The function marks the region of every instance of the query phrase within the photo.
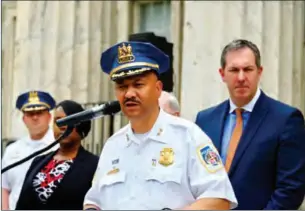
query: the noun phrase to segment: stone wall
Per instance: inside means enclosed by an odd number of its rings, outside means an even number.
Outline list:
[[[227,1],[223,2],[219,1],[212,2],[206,1],[197,2],[193,1],[186,1],[184,6],[183,37],[183,50],[182,55],[183,61],[181,77],[181,90],[182,114],[188,118],[194,119],[198,110],[208,107],[222,101],[228,96],[226,88],[222,82],[218,72],[220,65],[220,56],[222,48],[233,39],[242,37],[251,40],[258,45],[261,52],[262,62],[264,69],[262,80],[260,86],[268,95],[300,108],[304,114],[305,108],[305,72],[304,35],[305,17],[304,2],[300,1],[272,1],[268,2],[258,1],[237,1],[233,2]]]
[[[52,93],[58,102],[65,99],[72,99],[81,103],[106,101],[114,99],[112,84],[108,79],[107,75],[102,73],[99,63],[102,50],[119,41],[127,38],[128,32],[126,27],[129,18],[122,12],[118,16],[117,12],[124,9],[126,2],[100,1],[31,1],[4,2],[3,36],[4,44],[2,48],[3,58],[3,101],[3,137],[19,137],[27,133],[21,119],[21,113],[14,108],[16,99],[19,94],[30,89],[40,89]],[[121,126],[120,119],[117,125],[117,129]]]
[[[15,138],[25,134],[25,129],[21,121],[20,112],[14,109],[16,97],[22,92],[32,89],[42,89],[52,93],[58,102],[65,99],[73,99],[82,103],[91,102],[97,102],[114,99],[113,87],[107,76],[100,70],[99,61],[101,52],[116,42],[126,40],[129,34],[137,31],[137,24],[133,24],[135,20],[140,18],[134,2],[124,1],[24,1],[12,2],[6,1],[3,5],[3,37],[2,56],[3,60],[2,75],[3,79],[2,100],[3,138]],[[276,2],[250,1],[246,2],[240,1],[213,1],[171,1],[171,37],[170,41],[174,43],[174,91],[181,103],[182,115],[186,118],[193,120],[198,111],[221,101],[227,97],[227,91],[218,74],[219,63],[221,50],[225,44],[235,38],[243,37],[251,40],[256,43],[261,50],[264,70],[261,86],[267,94],[299,108],[304,112],[305,108],[304,31],[305,22],[303,1]],[[126,123],[125,119],[117,118],[116,123],[117,129]]]

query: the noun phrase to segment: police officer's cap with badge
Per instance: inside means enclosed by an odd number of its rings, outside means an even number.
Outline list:
[[[16,108],[23,112],[37,112],[45,110],[51,111],[55,106],[56,102],[54,99],[49,93],[41,91],[35,90],[27,92],[26,92],[18,96],[16,103]]]
[[[130,42],[122,42],[115,45],[103,52],[101,58],[100,62],[102,70],[106,73],[110,75],[110,80],[115,81],[127,78],[133,76],[141,75],[150,71],[154,71],[158,76],[168,70],[170,66],[170,61],[168,56],[159,49],[150,43],[128,41]]]

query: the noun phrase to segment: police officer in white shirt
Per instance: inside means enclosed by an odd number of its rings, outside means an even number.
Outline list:
[[[55,106],[55,101],[50,94],[42,91],[31,91],[22,94],[17,98],[16,105],[17,109],[23,112],[23,120],[28,130],[29,135],[18,140],[7,147],[4,153],[2,161],[2,168],[3,168],[22,159],[35,152],[45,147],[55,141],[53,132],[49,125],[51,118],[50,110],[52,110]],[[32,159],[24,163],[9,170],[2,174],[2,210],[12,210],[14,209],[20,193],[26,173],[34,157]],[[50,149],[52,150],[56,149],[58,145]]]
[[[129,124],[121,129],[108,139],[101,154],[93,185],[86,195],[84,202],[84,209],[118,210],[141,209],[159,210],[164,209],[196,209],[201,210],[220,209],[224,210],[236,207],[237,203],[231,184],[217,152],[211,141],[201,129],[192,122],[169,114],[159,108],[158,99],[162,91],[162,83],[159,79],[159,75],[169,69],[169,57],[151,44],[140,42],[124,42],[116,45],[107,50],[102,54],[101,61],[102,70],[115,82],[115,94],[120,103],[122,111],[130,120]]]

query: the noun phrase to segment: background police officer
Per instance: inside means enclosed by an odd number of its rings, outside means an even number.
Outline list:
[[[50,111],[55,107],[55,101],[50,94],[42,91],[31,91],[22,94],[17,98],[16,105],[17,109],[23,112],[23,121],[27,128],[29,133],[29,135],[18,140],[7,147],[4,153],[2,161],[2,166],[5,167],[22,159],[54,142],[54,137],[52,129],[49,126],[51,119]],[[26,162],[7,171],[2,176],[2,210],[15,209],[16,204],[22,187],[25,175],[34,157]],[[58,147],[57,144],[53,149]]]

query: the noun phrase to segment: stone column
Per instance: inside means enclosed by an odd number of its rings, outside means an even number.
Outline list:
[[[89,65],[89,39],[90,33],[89,29],[90,27],[89,23],[90,19],[90,1],[76,1],[75,22],[75,28],[74,33],[75,39],[73,53],[73,71],[71,87],[72,93],[72,99],[73,99],[80,103],[86,103],[88,99],[88,75],[89,69],[88,71]]]
[[[12,76],[14,81],[13,84],[13,88],[11,92],[13,101],[11,105],[15,105],[16,100],[19,94],[29,90],[29,87],[27,86],[29,78],[28,75],[29,59],[31,51],[30,40],[30,24],[31,10],[33,2],[27,1],[17,1],[16,10],[16,35],[15,40],[14,59],[14,63]],[[24,136],[27,132],[22,120],[22,113],[15,108],[14,111],[11,115],[11,122],[8,123],[12,125],[11,126],[9,137],[19,137]]]
[[[89,52],[88,56],[89,60],[88,73],[88,102],[94,102],[99,103],[101,99],[101,86],[102,72],[100,68],[100,64],[101,46],[102,26],[103,20],[102,15],[103,5],[104,1],[90,1],[89,23]],[[97,153],[99,151],[102,149],[103,139],[101,132],[103,125],[103,118],[97,119],[92,122],[92,127],[91,132],[92,136],[92,140],[91,144]],[[88,141],[85,141],[84,144],[88,144]]]
[[[80,3],[73,1],[60,1],[59,16],[59,28],[57,40],[57,57],[58,61],[57,66],[57,85],[56,89],[57,99],[60,101],[66,99],[72,99],[72,78],[74,73],[73,68],[73,54],[75,42],[75,10],[76,4]]]
[[[181,76],[182,58],[183,36],[183,21],[184,15],[183,11],[184,2],[182,1],[171,1],[171,32],[171,36],[172,40],[170,42],[174,43],[173,49],[173,53],[174,57],[173,62],[173,67],[174,71],[173,72],[173,76],[174,86],[173,91],[179,102],[181,97],[180,95],[181,93]]]
[[[101,86],[102,72],[100,66],[100,58],[102,50],[102,43],[101,39],[102,35],[102,28],[103,22],[102,13],[104,2],[102,1],[94,1],[90,3],[90,15],[89,13],[90,20],[89,24],[91,29],[89,29],[90,33],[89,46],[90,44],[89,51],[89,56],[88,79],[88,98],[89,102],[99,102],[101,99]]]
[[[224,87],[219,76],[218,71],[221,51],[221,47],[227,38],[229,32],[224,33],[223,29],[225,9],[228,10],[233,17],[239,14],[239,8],[225,6],[223,2],[185,1],[184,9],[185,13],[184,20],[184,33],[182,58],[183,60],[181,78],[181,102],[182,116],[192,120],[194,119],[197,112],[201,109],[212,105],[222,99],[222,95]],[[238,18],[236,23],[232,24],[232,30],[238,36],[240,30],[238,26]],[[223,35],[227,33],[227,37]],[[238,4],[234,2],[233,5]]]
[[[42,28],[40,40],[41,44],[41,54],[40,59],[41,57],[40,65],[41,63],[40,76],[40,88],[50,93],[58,102],[57,87],[57,82],[58,78],[57,71],[58,66],[57,65],[59,60],[58,51],[58,44],[57,46],[59,34],[60,14],[60,6],[61,8],[60,2],[56,1],[44,1],[44,6],[42,12],[42,20]]]
[[[3,25],[2,38],[3,42],[2,43],[2,74],[1,79],[2,77],[1,83],[2,91],[1,89],[2,97],[2,103],[1,107],[2,111],[1,113],[2,123],[2,137],[4,138],[11,137],[11,128],[12,114],[17,113],[15,110],[15,100],[12,95],[13,87],[13,74],[14,58],[14,54],[16,30],[15,31],[16,25],[16,2],[3,2],[2,21]]]

